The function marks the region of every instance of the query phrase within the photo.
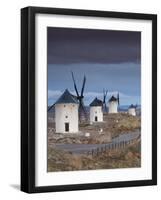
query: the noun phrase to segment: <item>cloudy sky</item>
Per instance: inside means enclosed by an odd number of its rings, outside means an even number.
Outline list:
[[[140,59],[141,55],[141,36],[140,32],[119,31],[103,30],[58,28],[48,27],[48,50],[47,54],[48,58],[48,105],[52,105],[67,87],[71,93],[75,94],[71,75],[71,71],[73,71],[79,92],[81,90],[83,77],[85,74],[87,79],[84,94],[85,98],[84,99],[85,104],[88,105],[96,96],[101,99],[103,98],[103,88],[109,90],[108,99],[113,93],[115,95],[119,90],[120,94],[120,103],[123,105],[127,105],[132,103],[136,103],[140,104],[141,63]]]

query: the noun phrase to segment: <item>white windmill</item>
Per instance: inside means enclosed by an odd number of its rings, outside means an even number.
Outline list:
[[[65,91],[56,102],[54,105],[55,107],[55,119],[56,133],[78,133],[78,113],[79,103],[77,99],[66,89]]]
[[[109,113],[118,113],[118,108],[120,100],[119,99],[119,92],[117,95],[117,98],[113,96],[109,99]]]
[[[134,116],[136,116],[136,110],[137,104],[136,106],[132,104],[131,104],[128,109],[128,114]]]
[[[96,97],[91,103],[90,106],[90,123],[92,124],[94,122],[102,122],[103,120],[103,108],[102,110],[103,106],[103,102]]]

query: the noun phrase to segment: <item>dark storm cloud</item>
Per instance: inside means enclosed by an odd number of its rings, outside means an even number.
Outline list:
[[[102,30],[80,29],[62,28],[58,28],[48,27],[48,64],[59,64],[82,63],[122,63],[127,62],[140,63],[141,51],[140,45],[141,45],[141,32],[119,31]]]

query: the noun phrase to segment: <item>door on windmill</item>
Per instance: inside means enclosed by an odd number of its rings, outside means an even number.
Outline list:
[[[69,132],[69,123],[65,123],[65,132]]]
[[[97,123],[98,120],[97,116],[95,116],[95,120]]]

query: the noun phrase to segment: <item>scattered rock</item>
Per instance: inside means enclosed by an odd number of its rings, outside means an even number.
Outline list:
[[[85,133],[85,137],[90,137],[90,133]]]

